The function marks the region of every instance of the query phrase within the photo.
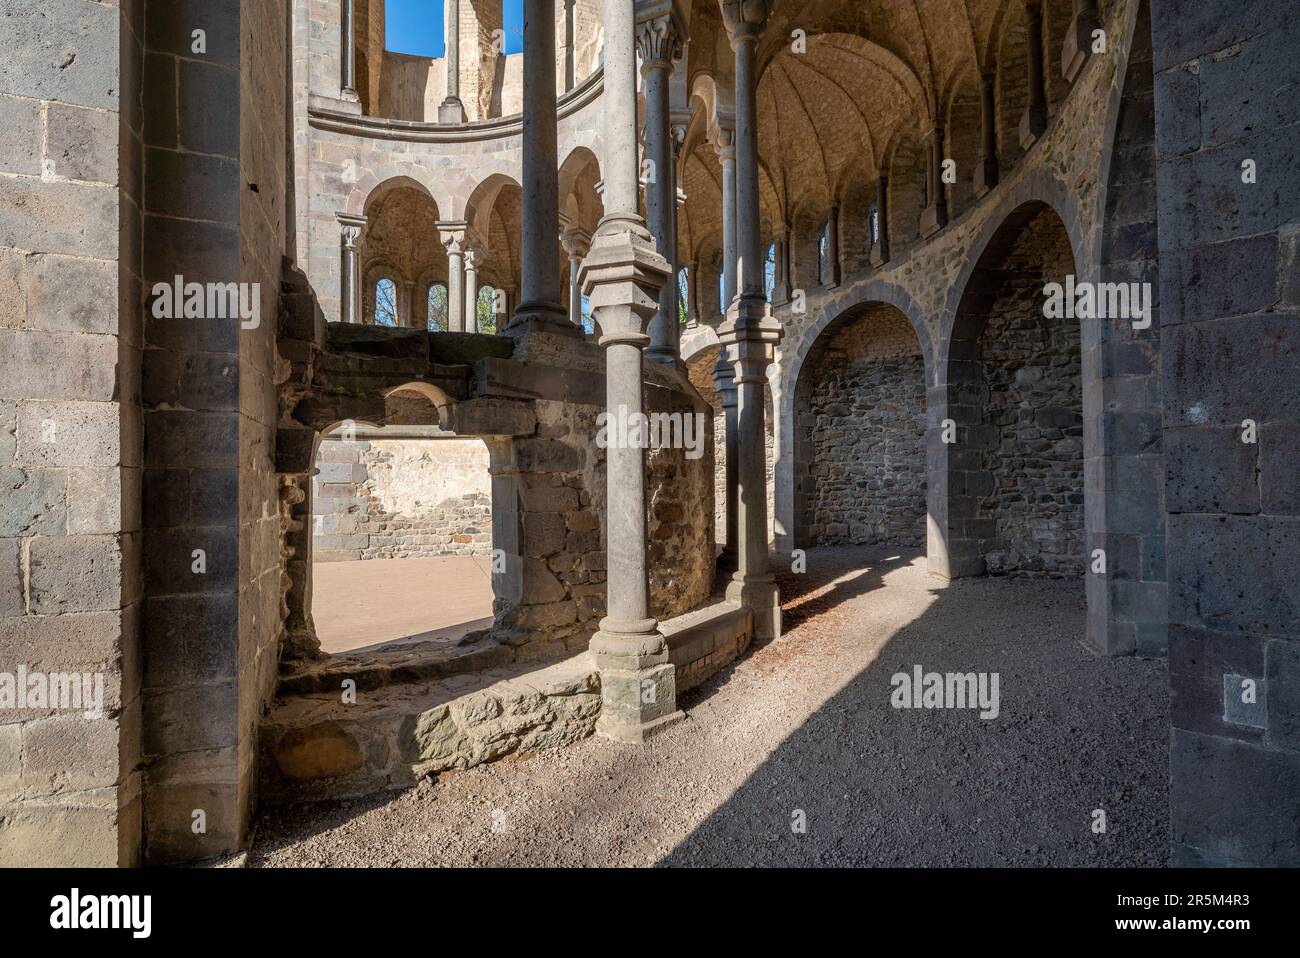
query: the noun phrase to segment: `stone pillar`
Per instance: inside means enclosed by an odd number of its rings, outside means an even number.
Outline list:
[[[788,227],[782,227],[775,239],[775,250],[776,263],[774,288],[772,294],[772,303],[788,303],[792,294],[789,264],[790,232]]]
[[[826,285],[836,287],[842,282],[842,271],[840,259],[839,240],[839,223],[840,207],[838,202],[831,207],[827,222],[828,242],[827,263],[829,272]]]
[[[737,532],[739,491],[737,465],[737,389],[735,383],[735,369],[727,347],[722,345],[713,372],[714,383],[723,408],[725,437],[724,490],[725,536],[721,555],[718,562],[718,571],[733,572],[738,568]]]
[[[361,323],[362,311],[362,287],[359,244],[366,218],[341,213],[336,215],[340,225],[341,254],[340,269],[340,321],[347,323]]]
[[[670,277],[675,277],[676,245],[676,187],[670,118],[669,85],[674,62],[681,57],[682,37],[668,0],[653,4],[652,15],[637,24],[637,50],[642,62],[641,71],[645,101],[645,152],[653,174],[644,191],[647,222],[658,251],[670,263]],[[679,357],[678,295],[676,283],[670,280],[660,291],[659,308],[649,327],[650,343],[646,351],[647,358],[659,363],[675,365]]]
[[[580,282],[580,272],[582,263],[590,248],[592,237],[589,232],[578,227],[570,227],[565,230],[562,236],[562,245],[569,258],[569,320],[577,329],[582,329],[582,288]]]
[[[466,246],[466,225],[463,221],[438,223],[440,237],[447,251],[448,265],[447,301],[448,305],[448,332],[463,332],[465,328],[464,307],[465,303],[464,284],[464,254]]]
[[[633,5],[625,0],[604,0],[605,49],[604,54],[606,155],[604,193],[605,210],[582,268],[582,286],[590,298],[602,334],[599,341],[606,355],[607,413],[616,417],[643,413],[642,351],[649,341],[645,326],[658,307],[659,289],[669,278],[669,263],[655,251],[652,237],[638,214],[638,176],[635,20]],[[637,743],[681,716],[675,704],[675,675],[665,639],[649,611],[645,449],[614,441],[607,447],[607,613],[589,647],[601,674],[602,708],[596,729],[603,736]]]
[[[559,252],[559,206],[556,87],[555,25],[555,0],[523,0],[524,25],[522,165],[523,210],[522,223],[522,298],[506,332],[515,336],[537,331],[579,336],[581,331],[568,322],[567,311],[561,303]]]
[[[488,437],[483,440],[488,448],[492,501],[491,517],[493,550],[501,550],[505,562],[500,565],[493,563],[492,580],[495,612],[500,605],[512,608],[518,606],[523,597],[523,553],[525,538],[520,505],[523,501],[522,485],[514,455],[513,439],[501,437]]]
[[[698,260],[693,260],[685,265],[686,271],[687,303],[686,315],[688,328],[697,328],[699,323],[698,288]]]
[[[942,175],[944,134],[941,127],[935,126],[928,138],[927,185],[929,202],[922,214],[920,230],[922,236],[928,238],[944,228],[948,223],[947,206]]]
[[[713,133],[712,141],[718,156],[722,171],[723,215],[723,285],[721,310],[724,315],[737,294],[736,270],[737,264],[736,233],[736,167],[735,130],[727,127],[719,127]]]
[[[341,71],[340,94],[342,99],[359,103],[359,96],[356,89],[354,15],[354,0],[342,0],[340,39],[340,65]]]
[[[478,318],[477,309],[479,288],[477,273],[477,259],[481,248],[471,241],[466,243],[463,258],[465,279],[464,284],[464,303],[465,331],[473,333],[478,333]]]
[[[402,281],[401,286],[401,306],[399,314],[402,324],[414,328],[426,325],[419,321],[418,298],[416,294],[416,285],[414,281]]]
[[[766,373],[782,331],[771,315],[763,290],[758,156],[756,47],[770,12],[770,0],[719,0],[735,57],[736,103],[736,188],[738,271],[739,292],[718,335],[734,363],[737,406],[737,569],[727,590],[728,598],[752,608],[757,639],[774,639],[782,634],[779,594],[768,566],[765,400]]]
[[[981,74],[981,158],[975,172],[975,193],[977,197],[983,197],[999,183],[999,168],[997,152],[996,113],[995,84],[997,75],[991,71]]]
[[[576,0],[563,0],[565,11],[565,83],[564,88],[566,92],[572,90],[576,85],[576,33],[575,10]]]
[[[463,104],[459,96],[460,84],[459,42],[460,0],[446,0],[444,28],[447,93],[438,110],[438,122],[442,124],[457,124],[466,122],[466,115]]]
[[[1029,149],[1046,130],[1047,122],[1047,111],[1043,51],[1043,16],[1041,0],[1032,0],[1025,5],[1026,25],[1025,35],[1028,89],[1028,104],[1020,124],[1020,138],[1023,148]]]
[[[889,261],[890,257],[889,234],[889,182],[887,176],[879,176],[876,193],[876,204],[878,224],[878,236],[871,249],[870,258],[872,265],[878,267]]]
[[[1072,83],[1076,80],[1091,54],[1092,34],[1098,28],[1100,20],[1096,0],[1074,0],[1072,21],[1067,29],[1062,51],[1062,71],[1065,78]]]

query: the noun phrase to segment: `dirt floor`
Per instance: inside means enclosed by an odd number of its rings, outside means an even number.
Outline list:
[[[353,652],[394,645],[404,639],[427,640],[489,627],[492,623],[491,556],[448,556],[316,563],[312,569],[312,615],[323,650],[328,653]]]
[[[681,702],[689,717],[641,748],[592,739],[568,749],[490,764],[410,789],[349,802],[268,809],[258,826],[252,866],[582,865],[1087,865],[1154,866],[1167,864],[1167,685],[1164,661],[1100,658],[1083,649],[1083,583],[981,578],[946,585],[926,575],[924,556],[877,548],[810,550],[807,574],[781,576],[787,634],[751,653]],[[923,671],[998,673],[999,715],[983,720],[974,709],[894,708],[892,675]]]

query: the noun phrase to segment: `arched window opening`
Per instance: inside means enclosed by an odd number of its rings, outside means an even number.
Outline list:
[[[828,218],[821,226],[818,242],[818,284],[825,285],[829,280],[829,265],[830,222]]]
[[[764,290],[767,301],[772,302],[776,281],[776,245],[774,241],[767,248],[764,263]]]
[[[582,327],[585,334],[590,335],[594,335],[596,330],[596,326],[592,312],[589,298],[585,295],[581,296],[582,323]]]
[[[869,220],[870,242],[873,246],[880,242],[880,218],[879,193],[872,196],[870,205]]]
[[[686,325],[688,318],[689,296],[689,268],[684,266],[679,269],[677,276],[678,304],[678,313],[679,325]]]
[[[392,327],[397,325],[397,287],[393,280],[385,277],[378,280],[375,286],[375,306],[373,318],[374,325]]]
[[[447,286],[442,283],[433,283],[428,287],[427,306],[427,327],[428,331],[444,332],[448,331],[448,295]]]
[[[497,288],[490,285],[484,285],[479,288],[476,304],[477,328],[480,333],[495,334],[497,330],[497,320],[498,292]]]

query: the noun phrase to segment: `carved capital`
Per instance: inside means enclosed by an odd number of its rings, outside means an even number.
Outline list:
[[[343,248],[349,250],[355,250],[366,223],[366,217],[349,214],[339,213],[335,215],[340,225],[340,237]]]
[[[469,235],[468,224],[463,221],[444,221],[436,224],[439,232],[439,237],[449,255],[462,255],[470,245],[471,239]]]
[[[721,11],[724,24],[728,30],[732,45],[748,40],[756,40],[764,28],[771,12],[771,0],[720,0]]]
[[[682,57],[682,34],[671,14],[665,14],[638,22],[636,26],[636,46],[638,55],[642,62],[642,72],[657,68],[670,70],[675,62]]]

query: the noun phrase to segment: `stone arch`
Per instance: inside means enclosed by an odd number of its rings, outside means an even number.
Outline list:
[[[936,354],[924,318],[926,313],[905,288],[894,283],[873,279],[853,284],[835,302],[849,304],[839,309],[827,310],[780,345],[773,380],[773,395],[776,406],[774,483],[775,495],[775,520],[773,526],[777,553],[788,554],[794,547],[795,512],[795,444],[798,439],[795,423],[796,391],[807,357],[823,333],[840,317],[871,305],[890,305],[907,317],[921,349],[928,404],[933,405],[931,397],[934,391]]]
[[[794,420],[793,545],[797,546],[887,543],[915,547],[924,544],[926,523],[926,365],[920,341],[907,315],[891,304],[864,303],[838,314],[821,332],[802,363],[793,394]]]
[[[1028,71],[1026,48],[1026,16],[1023,2],[1008,2],[1002,9],[992,48],[996,65],[995,91],[997,142],[1000,179],[1005,179],[1023,156],[1025,152],[1020,139],[1020,122],[1029,101]]]
[[[980,77],[968,71],[956,73],[947,95],[944,116],[944,157],[956,162],[956,183],[945,185],[945,191],[950,222],[955,220],[975,204],[975,172],[980,161],[981,145]]]
[[[438,235],[439,208],[425,184],[403,174],[382,182],[368,193],[363,208],[365,222],[360,243],[363,316],[372,322],[376,312],[375,285],[382,275],[392,278],[397,286],[396,292],[395,326],[422,326],[424,313],[421,277],[431,274],[446,276],[446,255]]]
[[[1084,381],[1079,320],[1045,316],[1043,289],[1046,282],[1063,282],[1075,269],[1076,249],[1064,220],[1049,203],[1028,200],[996,223],[996,228],[970,264],[944,345],[930,415],[929,444],[933,482],[930,498],[930,570],[948,578],[987,572],[1072,577],[1084,573]]]

